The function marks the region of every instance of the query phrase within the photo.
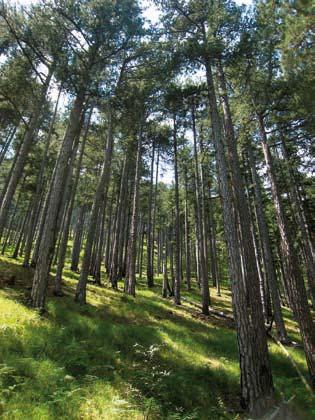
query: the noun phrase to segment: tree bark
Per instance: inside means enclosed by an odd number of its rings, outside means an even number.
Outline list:
[[[158,187],[159,169],[160,149],[158,144],[157,155],[156,164],[155,183],[154,187],[153,204],[152,228],[152,262],[153,278],[154,276],[154,249],[155,231],[156,225],[157,205],[157,199]],[[159,275],[160,273],[160,268],[158,264],[157,265],[157,271]],[[158,255],[158,261],[160,261],[159,254]]]
[[[314,263],[315,259],[315,255],[312,242],[310,238],[308,227],[304,212],[301,204],[294,172],[286,143],[285,142],[283,136],[281,136],[281,140],[283,156],[285,160],[288,173],[289,177],[289,186],[291,199],[295,216],[296,216],[298,226],[301,233],[301,239],[302,247],[304,252],[307,275],[308,285],[311,299],[314,310],[315,308],[315,265]]]
[[[194,153],[194,170],[196,202],[196,230],[198,241],[198,252],[199,274],[198,278],[200,283],[202,300],[202,313],[209,316],[210,294],[209,289],[207,259],[206,250],[205,226],[203,217],[205,212],[202,209],[202,204],[205,204],[202,200],[203,189],[200,185],[201,180],[199,166],[197,143],[197,135],[195,119],[195,105],[193,100],[191,111],[192,115],[193,143]]]
[[[251,245],[251,239],[248,244],[240,243],[239,227],[240,209],[240,204],[244,205],[243,198],[240,194],[239,188],[235,188],[235,176],[234,171],[229,175],[228,164],[237,165],[232,135],[229,139],[229,159],[227,160],[221,127],[212,72],[209,57],[205,60],[209,104],[212,127],[212,134],[215,147],[219,186],[221,195],[225,235],[227,243],[232,290],[232,299],[234,316],[236,323],[239,353],[240,358],[242,406],[248,409],[254,415],[258,414],[272,404],[274,390],[268,354],[267,341],[259,293],[259,283],[255,260],[246,261],[248,253],[243,256],[248,269],[242,273],[242,257],[240,253],[240,249]],[[225,119],[226,129],[234,129],[230,124],[227,95],[222,102]],[[247,224],[247,220],[242,220],[242,223]],[[254,289],[250,294],[249,288]],[[248,240],[248,237],[242,239]]]
[[[190,259],[191,261],[190,252],[190,236],[188,208],[188,188],[187,173],[185,176],[185,265],[186,277],[186,281],[187,291],[191,290],[191,270]]]
[[[90,266],[93,243],[95,235],[96,224],[102,199],[106,203],[107,199],[108,185],[109,185],[111,164],[114,144],[114,140],[112,122],[112,110],[109,110],[108,117],[108,131],[106,149],[104,161],[100,178],[94,198],[87,235],[84,254],[80,276],[76,289],[75,300],[81,304],[86,304],[86,288],[89,270]]]
[[[141,281],[142,277],[143,263],[144,245],[145,228],[144,224],[142,227],[141,238],[140,254],[139,263],[139,278]]]
[[[50,123],[49,131],[45,140],[44,149],[42,157],[40,169],[36,181],[36,190],[34,196],[34,203],[37,203],[39,200],[43,190],[44,174],[47,160],[49,147],[53,129],[58,109],[59,102],[62,89],[60,86],[57,98],[52,119]],[[36,221],[38,213],[38,206],[33,206],[32,212],[29,223],[29,234],[26,241],[24,258],[23,263],[23,267],[29,268],[30,258],[36,225]]]
[[[13,140],[18,127],[16,125],[9,133],[4,145],[1,151],[0,156],[0,165],[1,165],[11,144]]]
[[[150,186],[148,204],[148,213],[147,236],[147,284],[149,288],[153,287],[154,285],[153,261],[154,249],[153,239],[152,218],[153,194],[154,165],[155,151],[155,142],[153,139],[152,144],[151,169],[150,170]]]
[[[263,254],[263,268],[269,285],[274,313],[275,322],[277,334],[279,341],[285,344],[290,341],[288,337],[284,322],[282,315],[277,280],[270,241],[268,231],[265,215],[263,209],[263,205],[260,184],[256,168],[253,152],[251,147],[249,144],[248,150],[248,154],[254,191],[255,203],[255,212],[259,234],[260,236]]]
[[[94,277],[96,284],[101,285],[101,266],[104,249],[105,226],[106,206],[107,203],[103,200],[101,208],[99,218],[100,216],[100,229],[99,236],[96,248],[95,262],[94,269]]]
[[[24,216],[23,218],[23,222],[21,226],[20,232],[15,247],[12,257],[13,259],[17,259],[22,241],[23,237],[25,234],[25,233],[27,222],[29,218],[29,213],[31,208],[32,202],[30,201]]]
[[[45,305],[46,292],[54,247],[55,243],[56,229],[58,222],[58,215],[62,200],[68,169],[68,163],[71,157],[75,140],[79,136],[81,114],[83,109],[84,97],[84,92],[80,92],[77,96],[73,104],[67,129],[59,154],[56,166],[56,169],[46,214],[45,223],[42,234],[40,249],[34,277],[31,295],[32,305],[43,310]]]
[[[174,298],[174,303],[177,305],[181,305],[181,251],[180,228],[180,215],[179,192],[179,185],[178,162],[178,155],[177,132],[177,126],[176,117],[174,114],[173,119],[173,143],[174,165],[174,170],[175,192],[175,257]]]
[[[304,280],[300,268],[297,253],[294,247],[293,242],[287,220],[285,216],[283,205],[274,170],[272,156],[268,145],[263,116],[260,114],[257,115],[261,137],[261,142],[269,179],[271,185],[271,189],[281,240],[281,250],[284,260],[284,268],[287,284],[289,301],[295,317],[299,325],[301,335],[306,356],[307,363],[311,381],[312,388],[315,389],[315,330],[308,303]]]
[[[21,199],[21,197],[25,182],[26,178],[25,174],[21,183],[21,187],[18,194],[17,198],[15,202],[14,208],[11,215],[9,224],[6,230],[6,235],[3,241],[2,248],[2,252],[1,250],[2,255],[4,255],[7,244],[10,243],[10,238],[12,231],[14,227],[15,217],[18,211],[19,206]]]
[[[71,271],[77,272],[78,270],[79,261],[82,242],[84,227],[85,215],[86,211],[86,207],[85,205],[81,205],[78,210],[78,212],[75,225],[75,230],[73,244],[71,259]]]
[[[2,200],[0,212],[0,239],[1,239],[7,218],[8,213],[15,191],[23,173],[24,166],[32,144],[37,134],[39,127],[39,121],[42,109],[45,102],[47,92],[52,75],[52,70],[50,70],[42,87],[40,95],[35,105],[35,108],[30,120],[28,128],[23,140],[21,147],[18,153],[17,159],[11,174],[10,179]]]
[[[142,141],[143,135],[142,131],[143,127],[141,122],[140,132],[139,132],[137,141],[136,164],[135,170],[134,183],[132,203],[132,211],[129,237],[127,259],[127,276],[125,280],[125,292],[130,295],[135,296],[136,275],[135,269],[136,259],[136,249],[137,233],[138,211],[139,192],[140,184],[140,171],[141,167],[142,145]]]
[[[218,264],[217,242],[216,237],[216,223],[214,215],[213,207],[212,202],[211,185],[209,180],[208,196],[209,200],[209,204],[208,215],[209,215],[210,247],[213,249],[210,253],[211,267],[213,286],[216,287],[217,292],[217,296],[221,296],[220,286],[220,282]]]
[[[115,232],[113,244],[111,257],[109,279],[111,284],[113,288],[117,289],[118,283],[119,267],[118,269],[119,261],[119,251],[123,246],[124,223],[123,223],[122,219],[124,216],[123,210],[126,199],[128,175],[128,165],[129,161],[128,156],[128,151],[126,151],[123,164],[121,177],[120,184],[120,188],[118,201],[117,206],[117,211],[115,228],[114,232]]]
[[[75,196],[79,180],[80,174],[84,151],[89,129],[93,108],[91,108],[86,125],[86,128],[83,136],[75,174],[74,180],[71,184],[71,194],[70,201],[67,207],[65,217],[64,223],[59,250],[58,261],[56,272],[54,287],[54,292],[55,296],[62,296],[61,284],[62,282],[62,275],[64,267],[67,249],[69,233],[74,204],[75,202]]]
[[[171,296],[172,292],[169,284],[168,275],[168,252],[169,244],[167,232],[166,230],[164,233],[164,246],[163,265],[163,274],[162,293],[162,297],[165,298],[168,296]]]

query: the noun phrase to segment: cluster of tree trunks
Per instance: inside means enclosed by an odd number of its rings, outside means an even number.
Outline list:
[[[52,269],[56,269],[53,286],[55,296],[61,297],[65,266],[79,275],[74,300],[86,304],[88,281],[101,286],[107,277],[112,289],[118,289],[122,282],[124,293],[136,297],[137,281],[153,289],[161,278],[163,298],[172,297],[175,305],[181,305],[183,289],[198,288],[200,295],[201,311],[206,317],[213,310],[210,284],[220,296],[224,269],[228,267],[228,286],[231,292],[239,355],[242,406],[257,416],[274,402],[274,392],[265,325],[274,323],[278,340],[283,344],[290,343],[282,312],[282,303],[288,306],[299,326],[312,386],[315,389],[315,331],[311,310],[315,308],[315,257],[309,218],[305,209],[295,150],[291,150],[287,132],[279,122],[268,122],[268,109],[257,98],[249,76],[244,83],[248,101],[252,107],[247,123],[253,127],[242,137],[234,121],[225,55],[209,43],[208,16],[195,22],[177,2],[169,2],[173,14],[180,17],[180,33],[182,20],[192,29],[189,34],[198,34],[200,54],[197,61],[206,74],[205,85],[171,89],[173,81],[167,77],[160,86],[159,74],[151,83],[138,83],[128,79],[136,70],[128,64],[135,62],[140,69],[143,52],[131,43],[135,28],[123,38],[119,30],[107,47],[94,30],[85,52],[78,54],[71,43],[72,52],[80,64],[69,78],[60,75],[69,72],[62,65],[63,59],[44,58],[34,47],[26,57],[38,91],[26,118],[19,112],[15,120],[0,119],[0,168],[6,176],[1,182],[0,209],[1,254],[10,253],[13,258],[21,257],[24,268],[35,268],[31,294],[31,305],[43,311]],[[159,179],[161,162],[167,161],[173,172],[173,184],[166,186]],[[49,114],[49,89],[57,78],[62,78],[55,103]],[[59,110],[60,97],[64,89],[72,93],[68,114]],[[23,42],[9,24],[9,31],[25,59]],[[267,126],[277,133],[279,144],[271,144]],[[47,66],[46,76],[38,74],[38,61]],[[265,183],[260,174],[260,163],[268,176]],[[92,169],[84,165],[94,158],[98,161]],[[102,73],[111,73],[119,75],[116,82]],[[87,183],[92,178],[93,186],[84,190],[83,178]],[[276,218],[271,232],[269,211]],[[135,80],[147,80],[140,71]],[[162,139],[152,134],[152,126],[158,131]],[[104,93],[108,86],[115,85],[110,94]],[[162,95],[152,107],[154,95]],[[191,142],[186,140],[187,130],[191,133]],[[97,150],[97,141],[102,142],[101,151]],[[212,36],[221,43],[214,30]]]

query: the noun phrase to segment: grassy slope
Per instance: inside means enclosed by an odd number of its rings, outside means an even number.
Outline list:
[[[25,284],[30,285],[31,275],[12,260],[0,258],[0,280],[13,273],[18,278],[13,286],[3,285],[0,289],[0,415],[5,419],[54,419],[58,418],[81,419],[207,419],[238,418],[237,409],[239,386],[239,374],[235,332],[222,321],[212,318],[206,321],[191,315],[195,310],[186,303],[180,308],[175,308],[170,300],[161,300],[159,287],[150,292],[139,283],[136,300],[105,287],[101,288],[89,285],[88,306],[79,306],[73,302],[74,274],[66,271],[66,298],[48,298],[48,312],[43,318],[26,306]],[[269,343],[276,388],[279,398],[282,392],[286,400],[295,395],[293,402],[302,419],[315,418],[314,402],[289,361],[275,344]],[[305,362],[301,349],[289,349],[290,353],[305,376],[307,375]],[[230,311],[229,294],[225,289],[222,298],[213,298],[213,306]],[[291,336],[298,340],[296,328],[287,311],[287,321]],[[189,293],[189,299],[198,301],[198,293]]]

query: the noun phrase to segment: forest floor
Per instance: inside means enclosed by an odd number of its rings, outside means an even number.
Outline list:
[[[22,268],[20,261],[2,257],[0,261],[0,417],[6,419],[173,419],[231,419],[246,418],[239,411],[239,373],[235,331],[231,321],[215,315],[205,318],[199,315],[195,304],[199,302],[198,289],[182,293],[186,299],[181,307],[174,307],[172,299],[161,299],[160,279],[156,280],[157,286],[149,291],[143,281],[138,282],[136,299],[113,290],[108,286],[99,287],[88,284],[88,304],[82,307],[73,302],[73,296],[77,275],[65,269],[64,290],[66,295],[62,298],[53,297],[50,292],[47,301],[47,312],[42,316],[27,305],[31,285],[32,273]],[[292,360],[288,358],[277,344],[270,340],[269,345],[276,390],[279,401],[289,401],[292,418],[304,420],[315,418],[315,401],[293,366],[292,359],[302,373],[307,379],[307,371],[302,349],[291,347],[287,348]],[[217,297],[212,289],[212,307],[231,315],[230,292],[224,288],[221,297]],[[296,341],[300,341],[297,329],[289,311],[284,310],[290,337]]]

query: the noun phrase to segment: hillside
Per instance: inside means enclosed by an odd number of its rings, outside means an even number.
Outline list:
[[[138,280],[136,298],[112,290],[109,286],[99,287],[88,284],[88,304],[81,306],[73,302],[73,295],[76,282],[72,272],[65,270],[65,297],[55,298],[49,293],[46,312],[43,316],[27,306],[32,273],[22,268],[17,261],[2,257],[0,261],[0,399],[0,416],[4,419],[174,419],[233,419],[242,418],[239,408],[239,371],[235,332],[231,321],[219,316],[201,317],[195,305],[189,304],[198,300],[198,290],[183,294],[186,298],[181,307],[175,307],[170,299],[162,299],[160,295],[160,284],[150,291]],[[314,419],[314,401],[292,364],[277,344],[269,339],[269,346],[278,401],[291,400],[288,406],[293,419]],[[230,312],[230,291],[223,289],[222,297],[218,298],[212,289],[212,306],[226,313]],[[292,359],[306,378],[307,372],[303,352],[298,348],[287,348]],[[289,336],[299,342],[296,326],[288,311],[284,310]]]

